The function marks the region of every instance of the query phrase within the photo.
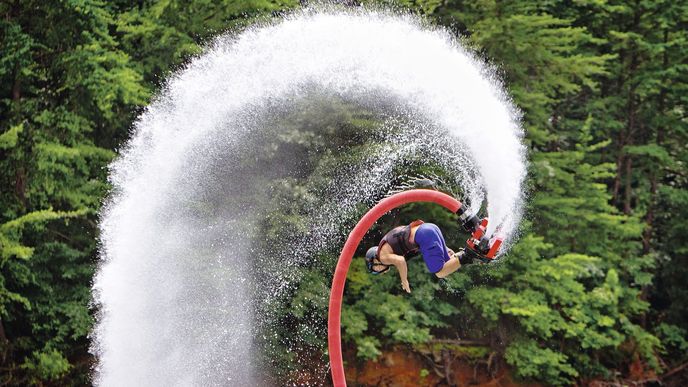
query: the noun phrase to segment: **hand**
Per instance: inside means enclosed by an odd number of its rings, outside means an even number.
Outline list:
[[[408,280],[404,280],[406,281],[402,281],[402,287],[407,293],[411,293],[410,285],[409,284]]]

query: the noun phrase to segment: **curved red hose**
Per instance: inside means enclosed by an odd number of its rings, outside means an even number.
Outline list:
[[[394,208],[413,202],[431,202],[439,204],[453,212],[458,211],[462,204],[454,198],[442,192],[426,189],[415,189],[395,194],[382,200],[363,216],[351,232],[341,252],[335,271],[331,289],[328,316],[328,346],[332,378],[335,387],[346,386],[346,382],[343,364],[341,345],[341,307],[345,283],[348,270],[354,254],[360,242],[366,233],[379,218]]]

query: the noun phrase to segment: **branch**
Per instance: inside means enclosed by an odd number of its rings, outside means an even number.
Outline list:
[[[678,373],[687,368],[688,368],[688,362],[687,362],[661,375],[663,379],[664,378],[667,378],[672,376]]]
[[[456,339],[458,340],[446,339],[438,339],[429,341],[430,344],[440,343],[457,345],[460,346],[489,346],[489,342],[478,340],[464,340]]]

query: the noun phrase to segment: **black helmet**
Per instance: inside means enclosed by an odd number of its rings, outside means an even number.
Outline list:
[[[374,247],[369,248],[366,253],[366,261],[368,262],[372,262],[377,256],[378,246],[374,246]]]
[[[366,263],[369,273],[376,275],[381,274],[389,270],[389,265],[384,264],[378,259],[377,254],[378,248],[379,247],[375,246],[368,249],[366,253]],[[386,266],[382,271],[377,271],[372,268],[375,266]],[[378,262],[374,262],[376,259]]]

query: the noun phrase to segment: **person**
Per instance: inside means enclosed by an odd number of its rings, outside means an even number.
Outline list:
[[[439,279],[443,279],[458,270],[461,265],[460,259],[462,252],[456,253],[447,246],[441,231],[438,226],[432,223],[426,223],[421,220],[417,220],[408,225],[396,227],[390,231],[383,237],[378,245],[368,249],[366,256],[368,271],[374,274],[381,274],[387,272],[391,266],[396,267],[400,277],[402,288],[410,294],[411,290],[408,280],[408,272],[406,258],[420,253],[429,272]]]

